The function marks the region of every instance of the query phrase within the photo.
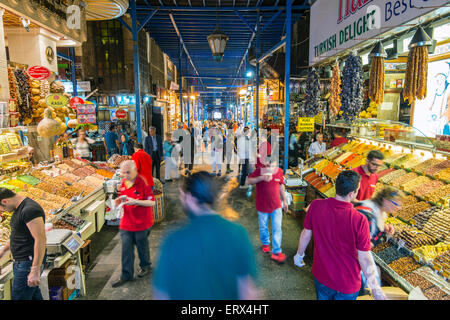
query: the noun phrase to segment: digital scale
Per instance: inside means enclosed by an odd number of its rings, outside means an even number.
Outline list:
[[[84,241],[74,232],[70,230],[64,229],[54,229],[47,232],[46,235],[47,240],[46,245],[48,255],[60,255],[64,254],[68,251],[73,254],[77,252],[84,243]]]

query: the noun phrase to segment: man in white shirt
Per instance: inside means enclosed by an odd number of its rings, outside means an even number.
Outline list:
[[[312,156],[323,154],[326,150],[326,145],[323,141],[323,134],[319,133],[316,136],[316,141],[309,146],[308,152],[310,157],[314,157]]]

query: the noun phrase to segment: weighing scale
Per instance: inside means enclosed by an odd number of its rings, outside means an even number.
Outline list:
[[[46,235],[47,240],[46,245],[48,255],[63,255],[68,251],[73,254],[77,252],[84,243],[84,241],[74,232],[70,230],[64,229],[54,229],[47,232]]]

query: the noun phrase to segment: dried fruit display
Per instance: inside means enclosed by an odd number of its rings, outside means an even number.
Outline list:
[[[401,201],[402,207],[406,207],[410,205],[414,204],[418,202],[418,199],[414,196],[410,195],[401,199]]]
[[[373,57],[371,62],[369,82],[369,97],[371,101],[378,105],[379,104],[383,103],[384,95],[385,80],[384,63],[384,57]]]
[[[409,221],[412,217],[421,212],[431,207],[431,205],[426,202],[422,201],[423,202],[416,203],[403,208],[396,212],[397,216],[405,221]]]
[[[104,179],[99,179],[95,177],[91,176],[87,176],[86,178],[79,182],[86,184],[91,184],[94,186],[94,190],[101,186],[103,186],[105,181]]]
[[[414,157],[409,160],[403,163],[402,166],[404,168],[409,169],[423,162],[423,159],[419,157]]]
[[[396,159],[397,160],[392,161],[391,164],[393,166],[400,166],[409,161],[416,158],[417,157],[411,154],[406,154],[401,157]]]
[[[427,89],[428,61],[428,50],[426,46],[421,46],[419,47],[415,47],[410,50],[407,65],[403,94],[404,99],[409,101],[410,104],[417,99],[422,100],[426,97]]]
[[[341,101],[340,97],[341,89],[341,83],[340,70],[338,65],[337,62],[333,68],[332,73],[330,92],[329,103],[329,104],[331,112],[336,115],[338,114],[341,106]]]
[[[32,108],[31,97],[29,89],[28,78],[27,74],[21,69],[17,69],[13,72],[17,81],[18,88],[20,95],[20,103],[18,103],[19,111],[20,115],[19,120],[25,124],[30,124],[32,120]]]
[[[430,300],[443,300],[447,297],[448,297],[444,291],[439,288],[435,286],[423,292],[425,296],[426,297]]]
[[[450,184],[448,184],[443,187],[439,189],[433,191],[424,195],[424,198],[428,201],[437,203],[441,199],[444,197],[449,195],[450,193]]]
[[[396,170],[387,174],[380,179],[379,180],[379,181],[384,183],[388,183],[391,181],[404,175],[408,173],[405,170],[401,169],[400,170]]]
[[[343,77],[341,97],[341,109],[343,118],[347,121],[356,117],[357,117],[360,112],[363,105],[363,81],[362,62],[360,57],[356,56],[352,53],[350,53],[345,63],[343,73]]]
[[[392,246],[393,245],[388,242],[382,242],[376,246],[372,249],[372,252],[376,253],[380,253],[379,252],[388,248]]]
[[[58,168],[67,172],[70,172],[74,169],[68,165],[63,163],[64,164],[60,164],[57,166]]]
[[[94,185],[86,183],[83,183],[83,181],[79,182],[74,182],[72,186],[76,188],[84,190],[86,194],[89,194],[97,189],[98,188]]]
[[[103,169],[98,169],[96,173],[105,177],[109,179],[112,179],[114,177],[114,173],[111,172]]]
[[[417,165],[412,167],[411,169],[416,172],[421,173],[422,173],[427,169],[443,161],[444,160],[433,159],[435,158],[431,158]]]
[[[377,174],[379,178],[379,179],[391,172],[395,171],[397,169],[391,168],[387,169],[386,169],[379,172]]]
[[[426,169],[424,173],[427,175],[433,176],[439,172],[445,169],[450,168],[450,160],[446,160],[437,164]]]
[[[68,223],[65,222],[61,220],[59,220],[54,223],[53,224],[53,229],[66,229],[74,231],[78,230],[77,229],[77,228]]]
[[[407,252],[403,249],[399,250],[395,247],[391,246],[377,253],[377,256],[381,259],[387,264],[389,264],[394,261],[406,256],[407,256]]]
[[[401,276],[403,276],[419,268],[421,265],[414,260],[413,258],[408,256],[409,257],[403,257],[390,263],[389,265],[395,272]]]
[[[434,284],[429,281],[422,276],[414,272],[411,272],[411,273],[405,276],[404,279],[408,282],[414,287],[418,287],[423,291],[430,288],[434,286]]]
[[[435,180],[433,180],[429,182],[422,185],[421,185],[413,190],[413,192],[416,196],[421,197],[422,197],[426,194],[435,190],[441,188],[445,185],[443,182]]]
[[[408,225],[402,225],[402,227],[398,230],[402,230],[399,232],[397,232],[397,225],[396,228],[396,232],[393,237],[398,240],[403,240],[405,243],[405,247],[410,250],[427,245],[432,245],[436,244],[436,239],[426,233]]]
[[[51,184],[47,182],[42,182],[37,185],[36,184],[36,189],[37,188],[49,193],[54,193],[58,190],[63,190],[62,188],[58,188],[55,184]]]
[[[438,173],[437,172],[436,178],[439,179],[447,181],[450,181],[450,168],[447,168],[443,170]]]
[[[403,184],[418,177],[418,176],[416,173],[412,172],[410,172],[398,178],[394,179],[390,181],[390,184],[395,187],[399,187]]]
[[[403,190],[410,193],[418,187],[422,185],[423,184],[430,182],[431,180],[430,178],[423,176],[419,176],[419,177],[410,181],[409,181],[403,185]]]
[[[74,182],[81,180],[81,177],[78,176],[71,173],[67,173],[61,176],[62,177],[67,181],[71,183]]]
[[[432,246],[424,246],[413,250],[414,255],[415,254],[420,255],[424,262],[429,263],[434,259],[450,250],[450,243],[447,243],[441,242],[436,245]]]
[[[56,195],[69,199],[70,199],[81,194],[82,191],[85,191],[74,187],[70,187],[70,186],[62,190],[57,190]]]
[[[320,112],[320,83],[319,76],[315,68],[313,67],[309,69],[308,76],[306,82],[306,87],[305,104],[304,102],[305,109],[305,113],[307,117],[312,117]]]
[[[448,274],[450,274],[450,252],[448,251],[444,253],[443,253],[433,260],[433,264],[435,269],[439,271],[437,272]]]

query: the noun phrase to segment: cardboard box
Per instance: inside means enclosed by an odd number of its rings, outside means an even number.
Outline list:
[[[386,296],[388,300],[408,300],[409,294],[404,291],[400,288],[396,287],[382,287],[382,290]],[[356,299],[358,300],[374,300],[372,296],[370,295],[364,295],[366,296],[361,296]]]

